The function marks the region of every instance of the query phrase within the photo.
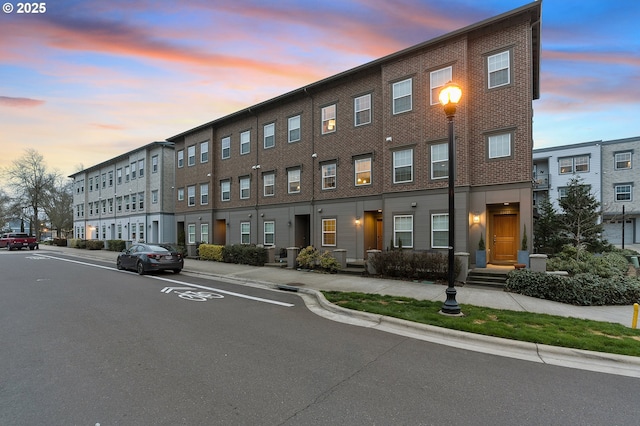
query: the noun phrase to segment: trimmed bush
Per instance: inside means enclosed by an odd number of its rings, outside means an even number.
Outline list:
[[[53,241],[53,245],[57,246],[66,247],[67,245],[67,239],[61,238],[55,238]]]
[[[567,271],[571,276],[583,273],[590,273],[605,278],[609,278],[626,275],[629,267],[629,262],[621,253],[613,252],[608,252],[598,256],[584,250],[577,251],[575,247],[571,246],[565,246],[562,251],[547,261],[547,271]]]
[[[305,269],[312,269],[316,268],[317,264],[320,254],[316,248],[312,246],[307,247],[302,249],[296,258],[296,261],[299,267]]]
[[[204,244],[199,245],[199,255],[200,259],[205,260],[217,261],[222,262],[223,260],[223,252],[224,246],[220,245]]]
[[[126,247],[126,242],[123,240],[108,240],[106,246],[109,251],[119,252],[123,251]]]
[[[102,250],[104,247],[104,241],[100,240],[86,240],[85,243],[85,248],[89,250]]]
[[[254,245],[246,245],[236,244],[229,246],[225,246],[222,251],[222,255],[224,263],[229,263],[244,264],[256,266],[264,266],[267,259],[267,253],[265,247],[258,247]]]
[[[594,274],[586,273],[581,273],[571,277],[564,277],[523,269],[510,272],[507,279],[505,290],[528,296],[581,306],[626,305],[635,303],[640,300],[640,282],[637,278],[625,276],[602,277]]]
[[[446,280],[448,277],[448,254],[433,252],[415,252],[400,250],[390,250],[378,253],[370,259],[371,265],[377,272],[380,276],[404,279],[419,280]],[[456,257],[454,267],[454,273],[456,277],[459,273],[462,266],[460,261]]]

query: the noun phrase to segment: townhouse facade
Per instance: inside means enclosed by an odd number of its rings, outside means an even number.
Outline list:
[[[444,250],[448,248],[448,155],[447,122],[437,92],[450,80],[462,86],[463,96],[455,117],[455,227],[455,251],[470,252],[472,264],[481,234],[486,242],[490,263],[514,263],[525,227],[532,239],[532,104],[539,96],[541,2],[533,3],[387,56],[196,127],[166,139],[175,145],[175,231],[178,242],[194,253],[197,242],[259,244],[281,248],[313,245],[322,250],[345,249],[349,258],[364,259],[368,250],[400,247],[418,250]]]
[[[636,182],[640,183],[640,168],[633,164],[637,161],[636,151],[640,152],[640,136],[606,141],[601,140],[533,150],[534,210],[543,197],[548,197],[557,212],[561,212],[558,200],[563,197],[570,180],[577,177],[590,188],[591,193],[601,205],[603,230],[603,238],[614,245],[632,244],[640,242],[640,199],[634,195]]]
[[[152,143],[68,176],[74,180],[73,214],[74,218],[74,237],[82,239],[142,241],[159,243],[176,241],[173,194],[175,169],[174,164],[175,157],[173,143],[164,141]]]

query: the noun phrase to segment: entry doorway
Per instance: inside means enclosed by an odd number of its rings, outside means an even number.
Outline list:
[[[372,211],[364,211],[364,248],[365,252],[364,254],[366,257],[366,251],[371,249],[382,250],[384,246],[383,235],[383,218],[381,210],[376,210]]]
[[[515,205],[509,205],[499,206],[495,208],[489,209],[490,218],[488,234],[490,253],[489,263],[498,264],[513,264],[517,262],[517,256],[519,236],[519,225],[520,221],[519,212],[519,207],[516,203]]]

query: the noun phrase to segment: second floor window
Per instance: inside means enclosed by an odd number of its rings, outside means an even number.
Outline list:
[[[431,179],[440,179],[448,177],[448,143],[442,144],[435,144],[431,146]]]
[[[240,134],[240,153],[241,155],[248,154],[250,151],[250,131],[245,131]]]
[[[616,153],[615,156],[615,169],[618,170],[631,169],[632,152],[624,152],[622,153]]]
[[[620,185],[615,185],[615,201],[631,201],[632,199],[632,185],[630,184],[618,184]]]
[[[300,141],[301,137],[301,130],[300,115],[288,118],[288,143]]]
[[[250,178],[248,177],[244,177],[240,179],[240,199],[249,199],[250,197]]]
[[[559,174],[568,174],[584,172],[589,172],[589,156],[587,155],[580,156],[561,158],[558,160],[559,164]]]
[[[413,149],[406,149],[408,150],[396,151],[393,154],[393,183],[402,183],[411,182],[413,179]]]
[[[226,137],[221,140],[221,157],[222,159],[226,159],[230,158],[231,144],[231,137]]]
[[[488,155],[490,159],[496,158],[507,157],[511,156],[511,133],[505,134],[488,136]]]
[[[177,200],[180,201],[184,201],[184,188],[178,188],[177,195]]]
[[[263,176],[263,192],[264,196],[271,196],[275,195],[275,174],[273,173],[265,173]]]
[[[354,99],[354,125],[358,126],[370,123],[371,121],[371,94],[367,94]]]
[[[200,198],[201,196],[200,204],[203,205],[207,205],[208,203],[208,189],[209,185],[207,184],[201,184],[200,187]]]
[[[195,195],[196,190],[195,186],[191,186],[187,187],[187,196],[188,206],[195,206],[195,199],[196,193]]]
[[[177,166],[178,168],[182,168],[184,165],[184,152],[183,150],[179,150],[178,152],[177,150]]]
[[[322,165],[322,190],[331,189],[336,189],[336,163],[330,163]]]
[[[299,193],[300,191],[300,170],[298,167],[297,169],[293,169],[288,171],[288,193]]]
[[[229,201],[230,199],[230,181],[226,180],[228,181],[222,181],[221,184],[221,201]]]
[[[368,185],[371,183],[371,158],[361,158],[354,161],[355,171],[355,186]]]
[[[188,165],[189,166],[194,166],[196,162],[195,158],[196,156],[196,149],[195,145],[194,145],[187,147]]]

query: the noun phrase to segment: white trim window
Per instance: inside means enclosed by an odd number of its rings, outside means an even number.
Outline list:
[[[393,183],[404,183],[413,181],[413,149],[405,149],[407,150],[395,151],[393,153]]]
[[[614,189],[615,195],[615,201],[632,201],[632,184],[627,183],[625,184],[619,184],[615,185]]]
[[[275,244],[275,222],[273,221],[265,221],[263,225],[264,233],[264,245],[267,246],[274,246]]]
[[[623,152],[615,153],[614,160],[615,170],[623,170],[632,168],[632,152]]]
[[[510,84],[510,51],[505,51],[497,54],[487,57],[488,77],[488,88],[490,89]]]
[[[371,185],[371,166],[372,160],[370,156],[366,158],[362,158],[354,160],[355,180],[355,186]]]
[[[440,214],[431,214],[431,248],[448,248],[449,224],[449,217],[448,213],[444,213]]]
[[[240,243],[246,245],[250,244],[251,239],[250,228],[250,222],[241,222],[240,225]]]
[[[296,142],[301,140],[301,119],[300,115],[288,118],[288,143]]]
[[[195,244],[196,242],[196,225],[194,224],[188,224],[188,232],[187,230],[188,238],[188,243],[191,244]]]
[[[362,96],[356,97],[354,100],[354,125],[357,126],[363,125],[371,123],[372,119],[371,106],[371,94],[367,94]]]
[[[322,246],[336,246],[337,242],[337,220],[334,218],[330,219],[322,219]]]
[[[411,78],[392,84],[393,100],[393,114],[397,114],[413,110],[412,109],[412,79]]]
[[[322,134],[332,133],[336,131],[336,105],[334,104],[322,108],[321,111]]]
[[[270,123],[263,126],[263,145],[264,149],[273,148],[275,145],[275,123]]]
[[[571,157],[567,157],[558,159],[559,169],[559,174],[585,173],[589,171],[590,167],[589,162],[589,155],[581,155],[579,156]]]
[[[265,197],[275,196],[275,173],[271,172],[263,174],[263,193]]]
[[[221,192],[220,190],[221,196],[221,201],[230,201],[231,188],[230,190],[231,182],[228,180],[224,180],[226,181],[221,181],[220,186],[221,184]]]
[[[131,163],[131,180],[136,179],[137,169],[137,164],[135,161]],[[98,189],[98,185],[97,178],[98,178],[96,175],[96,189]]]
[[[247,177],[240,178],[239,186],[240,188],[240,199],[249,199],[250,197],[250,178],[248,177]]]
[[[431,179],[439,179],[448,178],[448,169],[449,165],[448,158],[448,143],[444,143],[440,144],[435,144],[431,145]]]
[[[139,178],[143,178],[145,173],[144,170],[145,170],[144,163],[144,159],[138,161],[138,174]]]
[[[184,166],[184,150],[180,150],[178,151],[177,152],[177,167],[179,168],[183,168]],[[125,167],[125,175],[127,175],[127,167]],[[126,179],[128,182],[128,177]]]
[[[430,72],[430,104],[435,105],[440,103],[439,98],[439,94],[443,87],[450,81],[452,81],[452,67],[450,66],[445,68]]]
[[[209,154],[208,156],[209,150],[209,141],[204,141],[206,142],[201,142],[200,147],[200,162],[203,163],[207,163],[209,159]]]
[[[159,193],[158,190],[152,190],[151,195],[151,200],[152,204],[157,204],[158,202],[158,197]],[[110,208],[111,210],[111,206],[110,204]],[[111,199],[110,202],[111,204]]]
[[[322,165],[322,190],[335,189],[336,187],[336,175],[337,167],[336,163],[328,163]]]
[[[187,148],[187,165],[190,166],[194,166],[196,163],[196,147],[197,146],[193,145]]]
[[[300,193],[301,187],[300,182],[301,184],[301,177],[300,168],[295,168],[297,169],[292,169],[287,171],[288,177],[288,194]]]
[[[413,215],[394,215],[394,247],[413,248]]]
[[[195,206],[196,204],[195,200],[196,192],[196,187],[194,186],[188,186],[187,189],[187,196],[188,206]]]
[[[207,184],[201,184],[200,187],[200,199],[201,197],[200,204],[203,205],[207,205],[208,203],[208,199],[209,185]]]
[[[184,201],[184,188],[178,188],[177,195],[177,200],[180,201]]]
[[[209,242],[209,224],[207,223],[203,223],[202,225],[201,223],[200,238],[200,242],[204,244],[208,244]]]
[[[511,156],[511,133],[505,133],[507,134],[493,135],[488,137],[488,155],[490,159],[509,157]]]
[[[158,171],[158,155],[154,155],[152,158],[152,173],[157,173]]]
[[[221,139],[221,157],[222,159],[226,159],[230,158],[231,148],[231,138],[232,137],[228,136]]]
[[[245,131],[240,134],[240,154],[243,155],[250,153],[250,138],[251,132],[249,131]]]

